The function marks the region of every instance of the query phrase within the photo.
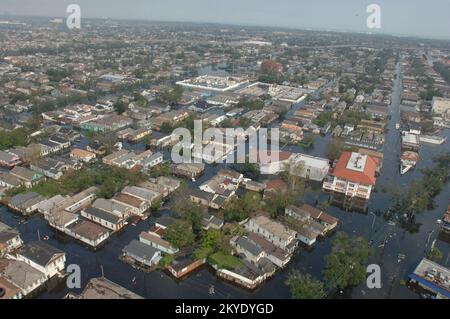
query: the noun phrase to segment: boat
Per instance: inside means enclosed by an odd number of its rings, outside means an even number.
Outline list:
[[[396,127],[395,125],[396,129],[399,129],[400,128],[400,124],[398,123],[396,123]]]
[[[446,142],[446,137],[444,137],[433,135],[435,136],[427,135],[421,135],[419,136],[420,142],[421,142],[440,145]]]
[[[400,174],[404,174],[411,170],[417,163],[419,159],[419,155],[417,152],[409,151],[405,151],[402,155],[400,161]]]

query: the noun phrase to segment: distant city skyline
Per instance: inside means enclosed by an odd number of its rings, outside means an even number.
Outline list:
[[[380,34],[403,35],[430,38],[437,38],[450,40],[450,20],[447,16],[450,12],[450,0],[433,0],[429,1],[419,0],[348,0],[344,1],[326,0],[280,0],[275,3],[262,0],[133,0],[127,1],[109,0],[1,0],[0,15],[62,17],[67,16],[66,7],[73,3],[80,5],[83,18],[133,19],[154,21],[212,23],[254,26],[283,27],[299,29],[327,30],[353,32],[368,32]],[[368,4],[378,4],[381,9],[381,29],[369,29],[365,23],[369,15],[366,11]]]

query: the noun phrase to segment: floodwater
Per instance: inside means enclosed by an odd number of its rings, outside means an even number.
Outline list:
[[[399,119],[399,108],[400,84],[396,79],[390,111],[391,117],[383,151],[385,157],[383,169],[377,183],[377,192],[373,194],[365,213],[345,210],[333,205],[327,211],[340,220],[339,230],[355,236],[363,236],[373,242],[374,254],[369,262],[381,265],[382,277],[382,289],[368,289],[365,283],[341,293],[337,293],[332,297],[341,298],[419,298],[417,294],[400,284],[400,280],[406,279],[436,239],[436,246],[445,254],[441,264],[448,266],[450,252],[449,245],[437,238],[438,230],[436,221],[441,218],[449,203],[450,185],[446,185],[442,192],[435,198],[435,208],[417,216],[416,221],[421,224],[419,231],[412,234],[400,228],[398,224],[386,222],[383,217],[371,214],[378,209],[387,209],[389,205],[389,194],[382,191],[383,186],[389,187],[393,186],[406,187],[412,181],[422,177],[418,169],[431,166],[433,156],[449,149],[450,130],[443,131],[448,140],[444,145],[421,145],[420,160],[415,170],[402,176],[399,173],[400,137],[395,125]],[[81,267],[82,287],[92,278],[102,276],[102,268],[105,277],[146,298],[290,298],[291,294],[285,282],[290,272],[296,270],[308,272],[320,279],[325,265],[324,258],[330,251],[332,237],[317,242],[314,248],[308,251],[301,248],[286,269],[277,272],[274,277],[258,289],[250,292],[218,279],[207,266],[181,282],[162,271],[147,273],[137,270],[118,259],[122,249],[133,239],[137,239],[140,232],[149,229],[152,217],[136,226],[128,225],[124,233],[113,236],[105,246],[95,253],[72,240],[65,242],[55,238],[53,232],[42,218],[36,215],[24,222],[2,205],[0,209],[0,221],[19,229],[22,239],[26,242],[37,240],[39,232],[41,238],[49,235],[48,243],[66,252],[67,264],[77,264]],[[301,152],[324,157],[328,137],[316,137],[313,149]],[[40,294],[38,298],[62,298],[69,291],[63,283],[60,287]],[[310,204],[327,199],[329,195],[321,192],[319,187],[305,198]],[[207,172],[191,186],[198,185],[211,176],[221,165],[207,167]],[[215,295],[208,294],[212,284],[215,288]],[[81,289],[73,289],[76,294]]]

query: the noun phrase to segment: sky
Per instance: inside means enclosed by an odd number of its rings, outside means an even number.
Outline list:
[[[82,17],[91,18],[112,18],[160,21],[205,22],[244,25],[269,26],[308,29],[365,32],[374,32],[367,27],[366,19],[370,15],[366,11],[368,4],[379,4],[381,11],[381,29],[374,30],[379,33],[450,39],[450,0],[290,0],[0,0],[0,15],[40,16],[59,17],[67,16],[66,7],[71,3],[80,5]]]

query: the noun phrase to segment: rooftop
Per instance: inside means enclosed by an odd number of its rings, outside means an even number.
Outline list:
[[[20,252],[20,254],[26,258],[31,260],[40,265],[45,267],[56,255],[62,255],[66,254],[62,251],[41,241],[34,241],[36,242],[31,242],[24,246]]]
[[[378,161],[377,159],[367,155],[362,155],[358,153],[354,152],[343,152],[336,166],[332,171],[332,175],[352,182],[364,184],[369,185],[375,185],[376,181],[375,174],[377,166]]]
[[[143,299],[142,297],[134,293],[119,285],[112,282],[104,277],[100,277],[98,278],[94,278],[90,280],[83,291],[77,298],[84,299]]]

